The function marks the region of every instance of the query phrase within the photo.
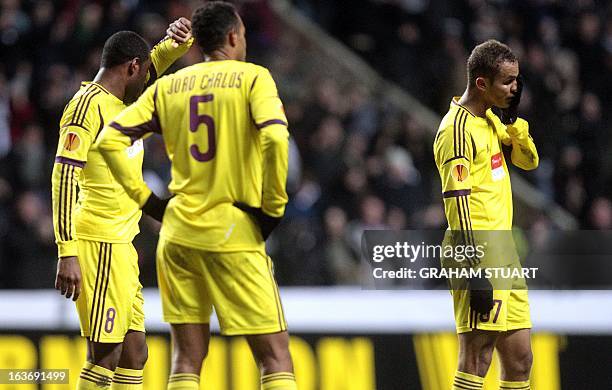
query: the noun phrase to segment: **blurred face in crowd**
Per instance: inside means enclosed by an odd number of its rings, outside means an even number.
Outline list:
[[[518,61],[513,62],[507,61],[503,61],[499,66],[498,72],[492,80],[485,77],[479,77],[476,79],[476,83],[479,89],[484,92],[484,97],[489,105],[501,108],[508,108],[512,98],[517,91],[517,78],[519,74],[519,68]]]
[[[124,98],[124,103],[129,104],[134,103],[142,93],[145,85],[147,73],[152,60],[148,59],[142,61],[136,58],[131,61],[128,65],[127,72],[128,76]]]

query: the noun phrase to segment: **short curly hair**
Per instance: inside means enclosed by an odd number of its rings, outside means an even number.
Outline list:
[[[150,48],[146,41],[139,35],[132,31],[120,31],[108,38],[104,45],[101,57],[101,67],[110,68],[123,64],[136,58],[145,61],[150,58]]]
[[[230,3],[221,1],[211,1],[194,11],[192,18],[192,33],[197,43],[201,48],[205,54],[209,54],[223,46],[225,42],[225,38],[230,31],[238,26],[239,22],[238,14],[234,5]]]
[[[490,39],[476,46],[471,53],[467,61],[467,75],[470,86],[474,86],[478,77],[485,77],[492,81],[499,70],[500,64],[504,62],[516,62],[517,58],[508,46],[496,40]]]

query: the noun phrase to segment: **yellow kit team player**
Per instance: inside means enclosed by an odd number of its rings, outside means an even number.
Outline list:
[[[145,337],[143,303],[139,274],[137,254],[131,242],[138,231],[138,224],[141,214],[139,205],[131,199],[114,179],[100,153],[93,144],[103,127],[141,94],[147,80],[151,83],[191,47],[190,22],[184,17],[171,24],[166,37],[149,52],[148,44],[136,32],[124,31],[112,35],[104,44],[100,69],[93,82],[85,82],[66,106],[60,122],[60,136],[52,178],[53,221],[59,257],[55,286],[62,294],[75,301],[80,321],[81,333],[88,341],[87,360],[80,374],[76,389],[142,389],[142,372],[147,356]],[[126,168],[141,178],[143,155],[143,144],[141,139],[121,152],[126,156]],[[149,201],[150,214],[156,215],[155,196]]]
[[[442,185],[445,212],[450,230],[460,232],[466,243],[473,243],[474,234],[480,231],[511,231],[513,207],[509,174],[502,147],[511,147],[511,160],[514,165],[525,170],[535,169],[538,165],[538,155],[526,121],[516,116],[522,89],[518,60],[506,45],[491,39],[475,47],[468,60],[468,85],[463,95],[452,99],[449,110],[442,120],[434,144],[434,154]],[[502,369],[501,389],[530,389],[529,380],[532,358],[530,343],[531,324],[527,291],[524,279],[514,281],[510,290],[493,290],[489,280],[470,280],[468,288],[453,288],[453,301],[460,349],[458,369],[453,384],[453,389],[470,390],[481,389],[492,358],[493,348],[497,349]]]
[[[288,162],[288,134],[286,117],[274,82],[268,70],[245,61],[246,53],[245,27],[235,8],[226,2],[210,2],[194,12],[192,19],[193,34],[207,60],[160,79],[145,91],[136,103],[130,106],[105,127],[97,145],[116,178],[139,205],[144,205],[151,193],[140,176],[130,169],[125,149],[134,145],[134,141],[151,133],[162,134],[171,164],[172,178],[169,188],[173,196],[165,211],[157,251],[157,266],[164,320],[171,324],[173,359],[168,389],[198,389],[200,371],[208,350],[210,336],[209,321],[214,307],[223,335],[245,335],[260,370],[262,389],[290,390],[296,388],[291,357],[288,349],[289,337],[271,260],[266,254],[264,240],[283,215],[288,198],[285,188]]]

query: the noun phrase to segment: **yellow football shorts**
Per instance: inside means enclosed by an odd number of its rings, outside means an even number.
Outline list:
[[[131,243],[108,243],[78,239],[78,245],[79,261],[83,282],[81,294],[76,302],[80,322],[81,334],[94,342],[105,343],[117,343],[122,342],[128,330],[144,331],[144,302],[142,294],[142,286],[139,281],[138,255],[135,249]]]
[[[509,331],[519,329],[531,328],[530,312],[527,286],[524,278],[516,278],[512,283],[512,290],[493,290],[494,307],[488,314],[479,314],[471,311],[469,303],[469,291],[462,289],[452,290],[455,320],[457,333],[462,333],[469,332],[474,329],[494,331]]]
[[[270,258],[264,251],[244,252],[212,252],[183,246],[160,238],[157,249],[157,271],[164,321],[174,324],[195,323],[209,323],[213,308],[218,318],[222,335],[231,335],[267,334],[285,331],[287,327],[277,285],[273,275],[273,266]]]

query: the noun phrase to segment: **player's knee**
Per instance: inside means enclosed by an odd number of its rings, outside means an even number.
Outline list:
[[[527,349],[517,354],[511,359],[512,363],[511,369],[513,376],[522,377],[529,377],[530,372],[532,367],[533,357],[532,353],[530,349]]]
[[[137,369],[144,369],[144,367],[148,359],[148,347],[146,343],[145,342],[139,350],[135,357],[135,362],[137,365]]]
[[[293,369],[291,356],[288,347],[280,346],[271,346],[271,348],[267,348],[256,356],[260,367],[263,372],[291,372]]]
[[[465,372],[476,374],[480,376],[485,376],[491,363],[494,347],[494,342],[487,342],[483,343],[473,344],[461,351],[460,352],[459,370]]]
[[[142,343],[132,343],[124,347],[123,353],[121,358],[120,367],[138,370],[143,370],[148,358],[148,347],[144,339]]]
[[[206,357],[208,353],[208,349],[206,345],[201,348],[196,348],[184,346],[182,347],[176,347],[173,359],[173,367],[178,372],[195,373],[199,373]]]
[[[480,372],[482,368],[486,372],[491,364],[493,352],[493,346],[487,347],[489,346],[484,346],[480,351],[478,355],[478,364],[479,370]]]

